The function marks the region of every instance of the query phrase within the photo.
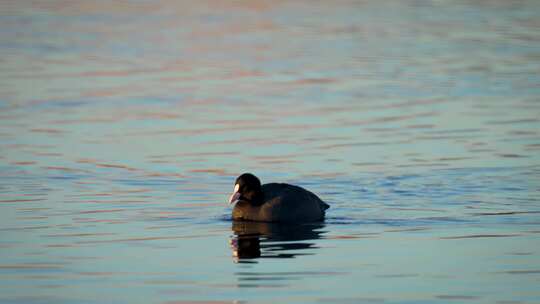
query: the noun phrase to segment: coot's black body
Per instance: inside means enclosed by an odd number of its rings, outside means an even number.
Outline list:
[[[311,222],[324,220],[325,210],[330,207],[313,193],[301,187],[283,183],[272,183],[261,185],[257,177],[249,173],[245,173],[238,177],[235,183],[235,190],[230,199],[230,203],[236,203],[232,213],[232,219],[237,220],[257,221],[266,222],[286,222],[290,223],[299,222]]]

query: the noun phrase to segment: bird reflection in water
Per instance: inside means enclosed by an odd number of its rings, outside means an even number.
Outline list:
[[[233,221],[232,226],[232,230],[234,234],[230,241],[231,248],[233,252],[233,257],[235,262],[244,263],[253,263],[255,259],[262,258],[292,258],[302,255],[312,255],[314,251],[306,252],[297,252],[300,251],[319,248],[314,241],[321,238],[327,232],[322,230],[324,227],[324,223],[294,224],[284,224],[257,222]]]

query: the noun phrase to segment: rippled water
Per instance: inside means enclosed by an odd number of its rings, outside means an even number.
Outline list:
[[[539,303],[540,293],[540,3],[536,1],[450,1],[260,2],[183,2],[159,1],[2,1],[0,11],[0,303],[235,303],[239,302],[352,303]],[[293,226],[230,222],[227,201],[235,177],[246,170],[255,173],[265,182],[287,181],[311,189],[331,205],[325,223]]]

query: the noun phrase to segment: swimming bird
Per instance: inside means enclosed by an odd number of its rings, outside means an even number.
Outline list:
[[[232,213],[233,220],[259,221],[262,222],[289,222],[287,223],[324,221],[325,212],[330,206],[324,202],[315,194],[301,187],[284,183],[270,183],[262,185],[259,179],[254,175],[250,173],[244,173],[236,179],[233,193],[229,199],[229,204],[235,204]]]

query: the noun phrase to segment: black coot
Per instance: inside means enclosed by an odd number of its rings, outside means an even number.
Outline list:
[[[289,184],[279,183],[272,183],[261,185],[260,180],[251,173],[245,173],[236,178],[234,191],[229,200],[230,204],[235,204],[232,215],[233,220],[261,221],[262,222],[311,222],[324,220],[325,212],[330,206],[324,202],[313,193],[303,188]]]

